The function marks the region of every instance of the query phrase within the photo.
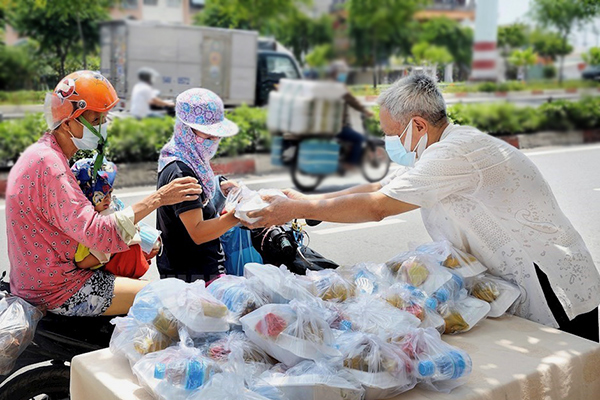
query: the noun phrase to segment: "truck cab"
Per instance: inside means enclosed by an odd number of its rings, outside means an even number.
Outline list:
[[[300,70],[294,58],[285,52],[266,50],[258,50],[257,67],[256,104],[260,106],[267,104],[270,90],[273,90],[282,78],[289,79],[303,79]]]

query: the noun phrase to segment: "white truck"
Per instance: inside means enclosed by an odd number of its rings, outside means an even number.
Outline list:
[[[113,84],[121,101],[117,108],[127,110],[133,87],[138,81],[138,70],[143,67],[149,67],[159,72],[161,77],[153,84],[163,98],[174,98],[183,91],[193,87],[202,87],[212,90],[222,98],[226,106],[235,106],[244,103],[251,105],[264,105],[268,100],[269,93],[281,78],[298,79],[302,77],[298,64],[289,52],[278,50],[277,42],[260,40],[256,31],[249,31],[191,26],[164,23],[128,20],[102,22],[100,29],[101,55],[101,71]]]

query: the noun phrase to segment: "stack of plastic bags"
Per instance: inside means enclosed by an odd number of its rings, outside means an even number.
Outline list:
[[[385,399],[409,390],[418,385],[433,390],[448,392],[466,381],[473,367],[467,352],[443,342],[440,333],[465,333],[487,316],[497,317],[505,313],[519,295],[519,290],[513,285],[489,274],[475,258],[443,242],[415,247],[383,264],[363,263],[331,270],[309,271],[306,276],[293,275],[286,267],[248,263],[244,269],[244,277],[223,276],[206,288],[203,280],[190,284],[171,279],[151,283],[139,293],[127,317],[116,318],[111,350],[128,358],[141,385],[158,399],[193,400],[207,398],[272,400],[319,399]]]

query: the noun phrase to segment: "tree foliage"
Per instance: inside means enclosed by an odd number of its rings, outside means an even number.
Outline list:
[[[108,9],[113,2],[109,0],[79,0],[75,3],[69,0],[20,0],[14,2],[7,11],[7,18],[10,23],[20,35],[32,38],[39,44],[39,56],[55,59],[58,65],[57,69],[62,76],[66,75],[65,65],[70,54],[78,54],[83,56],[85,62],[85,53],[96,51],[99,40],[99,22],[108,19]]]
[[[529,33],[527,25],[520,23],[509,24],[511,25],[498,26],[497,41],[498,47],[505,49],[515,49],[523,47],[527,45],[529,40]]]
[[[573,51],[573,47],[567,42],[565,42],[557,32],[539,29],[537,29],[530,33],[530,39],[529,41],[533,48],[540,56],[547,57],[555,61],[556,61],[558,57],[564,56],[569,54]]]
[[[331,44],[333,40],[333,21],[330,15],[324,15],[316,19],[311,18],[300,10],[296,10],[285,17],[285,19],[276,23],[272,23],[270,30],[277,40],[292,51],[297,59],[301,60],[303,55],[308,54],[310,50],[319,45],[327,44]]]
[[[432,45],[426,42],[422,42],[413,46],[411,50],[415,62],[420,65],[429,65],[434,66],[439,64],[444,65],[449,63],[453,61],[453,57],[450,53],[445,47]]]
[[[588,52],[583,54],[583,58],[586,63],[590,65],[596,66],[600,65],[600,47],[592,47]]]

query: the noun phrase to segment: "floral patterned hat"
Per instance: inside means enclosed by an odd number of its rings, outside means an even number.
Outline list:
[[[221,98],[211,91],[206,89],[194,88],[186,91],[177,96],[176,103],[176,115],[178,119],[186,125],[208,135],[218,137],[228,137],[236,135],[239,130],[237,125],[224,117],[224,106]]]
[[[95,158],[86,158],[75,162],[71,169],[77,181],[85,196],[95,205],[101,202],[108,193],[113,187],[117,172],[117,168],[115,164],[104,159],[102,166],[97,173],[97,179],[93,187],[91,178]]]

